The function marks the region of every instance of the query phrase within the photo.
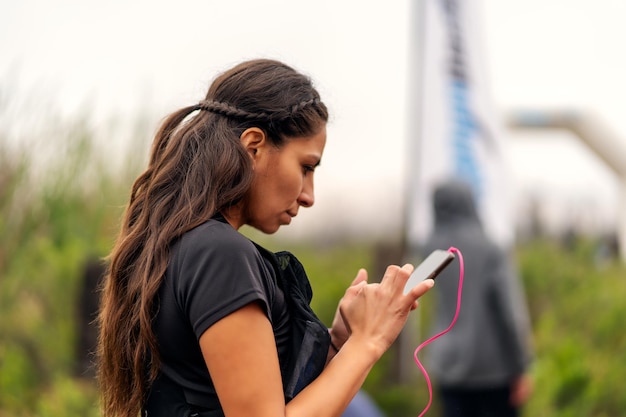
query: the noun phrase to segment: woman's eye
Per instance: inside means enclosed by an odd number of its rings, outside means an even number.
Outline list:
[[[308,172],[314,172],[315,170],[315,166],[311,165],[304,165],[303,168],[304,173],[306,174]]]

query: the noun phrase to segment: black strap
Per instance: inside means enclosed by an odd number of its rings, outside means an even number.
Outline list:
[[[303,266],[294,255],[286,251],[275,253],[271,252],[260,246],[256,245],[261,254],[272,261],[277,277],[279,286],[283,289],[290,313],[291,327],[291,335],[290,356],[282,376],[285,399],[287,403],[316,378],[324,369],[330,345],[330,337],[327,326],[325,326],[313,311],[310,306],[313,294],[310,283]]]
[[[152,386],[146,403],[142,411],[142,417],[225,417],[217,398],[212,399],[211,397],[203,396],[199,406],[197,399],[192,395],[165,375],[161,373],[154,382]]]

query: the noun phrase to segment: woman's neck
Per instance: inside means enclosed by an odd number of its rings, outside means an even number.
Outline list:
[[[222,215],[229,224],[236,230],[238,230],[245,223],[243,218],[241,204],[238,204],[227,208],[221,211]]]

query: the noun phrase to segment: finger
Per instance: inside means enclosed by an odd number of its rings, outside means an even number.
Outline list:
[[[404,286],[410,277],[410,276],[413,272],[415,268],[412,264],[407,263],[402,266],[398,273],[398,277],[401,279],[403,287],[404,289]]]
[[[406,272],[410,275],[414,270],[415,269],[413,265],[409,263],[405,264],[404,264],[401,269],[404,271],[408,271]]]
[[[389,265],[386,269],[384,274],[380,282],[383,283],[386,281],[390,281],[393,282],[398,273],[400,269],[400,267],[396,265]]]
[[[359,291],[364,287],[368,285],[369,284],[365,281],[361,281],[351,287],[358,289]]]
[[[354,280],[352,281],[351,286],[357,285],[361,282],[367,282],[368,278],[368,274],[366,269],[362,268],[360,268]]]
[[[414,299],[416,299],[420,297],[430,290],[434,285],[434,280],[432,279],[426,279],[421,282],[412,288],[407,294],[409,296],[413,298]]]
[[[386,270],[382,280],[381,279],[381,284],[385,283],[391,288],[394,293],[403,291],[408,280],[410,276],[414,269],[413,265],[406,263],[402,267],[395,265],[389,265]]]
[[[367,272],[364,268],[360,268],[356,276],[350,285],[346,290],[343,299],[347,296],[354,296],[359,290],[362,286],[367,284],[367,280],[368,276]]]
[[[343,298],[348,300],[351,299],[357,295],[362,289],[364,287],[369,284],[365,281],[360,281],[355,284],[348,287]]]

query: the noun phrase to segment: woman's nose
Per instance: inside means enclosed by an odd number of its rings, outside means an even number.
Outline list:
[[[315,201],[314,194],[314,189],[312,179],[310,181],[306,181],[300,194],[298,198],[298,202],[301,206],[306,207],[312,207]]]

